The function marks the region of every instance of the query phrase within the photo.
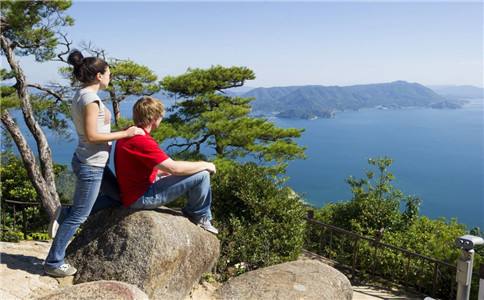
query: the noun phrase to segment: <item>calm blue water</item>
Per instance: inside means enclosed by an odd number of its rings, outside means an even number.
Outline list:
[[[422,199],[421,213],[432,218],[444,217],[449,218],[456,217],[458,221],[468,225],[484,227],[484,119],[483,100],[478,100],[459,110],[410,109],[406,110],[368,110],[339,113],[335,119],[324,119],[312,121],[277,119],[276,123],[282,127],[297,127],[307,129],[299,143],[307,147],[307,159],[293,162],[288,167],[289,183],[297,192],[304,193],[310,203],[319,206],[329,202],[350,199],[352,194],[344,179],[351,175],[361,178],[369,168],[367,159],[387,155],[395,160],[390,170],[396,176],[395,185],[406,194],[414,194]]]
[[[463,109],[455,110],[414,109],[398,110],[367,110],[338,113],[335,119],[303,120],[274,119],[280,127],[293,127],[306,129],[298,143],[307,147],[307,159],[291,162],[288,169],[289,185],[298,192],[303,194],[308,202],[319,207],[326,203],[351,199],[350,189],[344,180],[349,176],[362,177],[368,168],[367,159],[387,155],[395,160],[391,170],[396,178],[394,184],[406,194],[414,194],[422,199],[421,213],[432,218],[444,217],[455,218],[471,227],[476,226],[484,227],[484,115],[483,100],[475,100]],[[76,144],[75,135],[73,140],[69,141],[48,133],[55,161],[61,163],[68,164]],[[122,105],[123,116],[129,117],[133,101],[125,101]]]

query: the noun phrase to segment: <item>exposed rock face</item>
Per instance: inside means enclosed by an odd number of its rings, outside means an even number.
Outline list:
[[[137,287],[126,283],[115,281],[96,281],[94,282],[85,283],[65,288],[57,292],[37,299],[40,300],[89,300],[93,299],[104,300],[110,300],[114,299],[123,300],[149,300],[146,294]]]
[[[269,267],[249,272],[231,279],[215,292],[216,299],[249,299],[253,300],[260,299],[275,299],[284,300],[303,299],[307,300],[312,299],[322,299],[335,300],[342,299],[347,300],[352,299],[352,288],[348,279],[341,273],[335,269],[317,261],[307,260],[299,260]]]
[[[103,210],[89,218],[80,234],[72,241],[67,250],[67,260],[78,269],[75,279],[75,283],[102,280],[116,280],[136,285],[148,295],[150,299],[183,299],[198,282],[203,273],[209,271],[217,260],[220,250],[219,241],[215,236],[196,226],[177,212],[167,209],[138,211],[122,208]]]

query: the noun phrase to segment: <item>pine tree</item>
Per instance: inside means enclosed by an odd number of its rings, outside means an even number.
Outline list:
[[[30,94],[29,87],[34,87],[51,95],[59,100],[59,95],[51,90],[36,84],[29,83],[16,56],[29,56],[33,55],[38,62],[50,61],[56,57],[55,50],[59,43],[59,37],[63,35],[59,31],[65,26],[73,26],[73,19],[64,13],[71,5],[71,1],[1,1],[0,36],[1,52],[5,57],[11,70],[1,70],[2,81],[10,78],[15,79],[15,84],[10,87],[2,87],[1,106],[1,118],[2,124],[8,131],[17,146],[30,179],[47,213],[52,217],[56,207],[60,204],[59,197],[56,191],[55,178],[51,150],[41,126],[35,116]],[[21,108],[24,120],[37,145],[39,163],[15,120],[11,116],[8,109],[17,105]]]
[[[214,66],[208,69],[189,69],[185,74],[178,76],[167,76],[162,81],[163,89],[180,99],[170,109],[170,114],[167,118],[164,125],[155,133],[155,137],[161,140],[168,138],[174,138],[175,142],[168,146],[168,149],[175,149],[178,154],[190,153],[196,156],[202,155],[202,150],[208,148],[214,151],[217,157],[235,160],[246,157],[254,158],[263,163],[272,163],[284,167],[286,161],[304,157],[304,148],[295,143],[294,138],[300,137],[303,130],[294,128],[284,129],[278,127],[268,120],[250,116],[251,108],[250,103],[254,99],[232,96],[227,89],[243,86],[246,81],[256,78],[253,71],[245,67],[230,67]]]

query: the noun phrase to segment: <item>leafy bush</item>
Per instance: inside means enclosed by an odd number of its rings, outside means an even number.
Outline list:
[[[266,168],[250,163],[240,165],[230,161],[219,161],[217,162],[218,172],[212,179],[213,195],[213,209],[215,224],[220,229],[221,253],[217,268],[223,279],[251,270],[287,261],[296,259],[300,253],[304,241],[305,225],[303,218],[305,214],[305,209],[299,198],[292,193],[290,189],[282,187]]]
[[[21,232],[6,230],[8,231],[2,231],[1,237],[0,239],[1,241],[10,242],[19,242],[19,241],[24,239],[24,234]]]
[[[390,183],[394,178],[388,169],[393,161],[387,158],[373,160],[369,159],[369,164],[377,168],[379,176],[375,178],[374,173],[370,171],[364,179],[347,179],[353,194],[351,201],[336,203],[331,203],[316,211],[315,218],[321,222],[339,227],[367,236],[379,239],[384,243],[395,246],[455,265],[460,252],[454,245],[455,238],[466,233],[466,227],[454,220],[448,221],[444,219],[432,220],[426,217],[417,215],[420,201],[417,197],[405,195]],[[362,240],[357,243],[353,238],[349,238],[337,233],[330,233],[326,230],[311,226],[308,231],[305,247],[322,255],[333,259],[344,265],[351,266],[355,263],[360,279],[366,279],[370,273],[398,282],[408,287],[413,287],[428,294],[432,292],[435,266],[421,259],[411,259],[397,251],[381,247],[376,250],[374,243]],[[455,285],[455,269],[442,266],[438,271],[438,279],[435,292],[437,297],[449,297],[451,285]],[[477,250],[475,257],[475,269],[483,260]]]
[[[2,178],[1,183],[1,198],[2,220],[1,224],[3,230],[21,231],[25,222],[27,232],[38,232],[45,231],[49,222],[49,218],[37,197],[37,194],[29,178],[26,170],[21,159],[9,152],[3,152],[1,156],[0,177]],[[74,181],[72,172],[68,170],[66,166],[55,164],[54,169],[57,178],[59,190],[59,195],[62,202],[65,203],[70,201],[70,195],[73,191]],[[15,204],[15,210],[13,204],[7,203],[4,200],[11,200],[23,202],[37,202],[39,205],[27,205]]]
[[[350,186],[353,196],[351,201],[328,205],[321,209],[320,215],[323,216],[334,225],[359,233],[373,235],[379,230],[391,231],[400,230],[410,225],[418,214],[419,210],[420,201],[417,197],[405,195],[391,184],[394,178],[393,174],[388,169],[392,163],[391,159],[385,157],[378,159],[369,159],[369,164],[377,169],[377,178],[374,171],[368,171],[363,179],[348,178],[347,182]],[[405,211],[401,211],[401,207],[405,207]]]
[[[47,233],[39,232],[36,232],[28,234],[27,239],[28,240],[45,241],[50,239],[49,235]]]

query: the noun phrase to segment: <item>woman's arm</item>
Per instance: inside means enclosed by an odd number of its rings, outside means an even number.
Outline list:
[[[84,131],[86,139],[90,143],[101,143],[116,140],[137,135],[145,135],[144,131],[140,128],[133,126],[123,131],[114,132],[110,133],[97,133],[97,119],[99,112],[99,105],[96,101],[88,104],[84,108]]]

